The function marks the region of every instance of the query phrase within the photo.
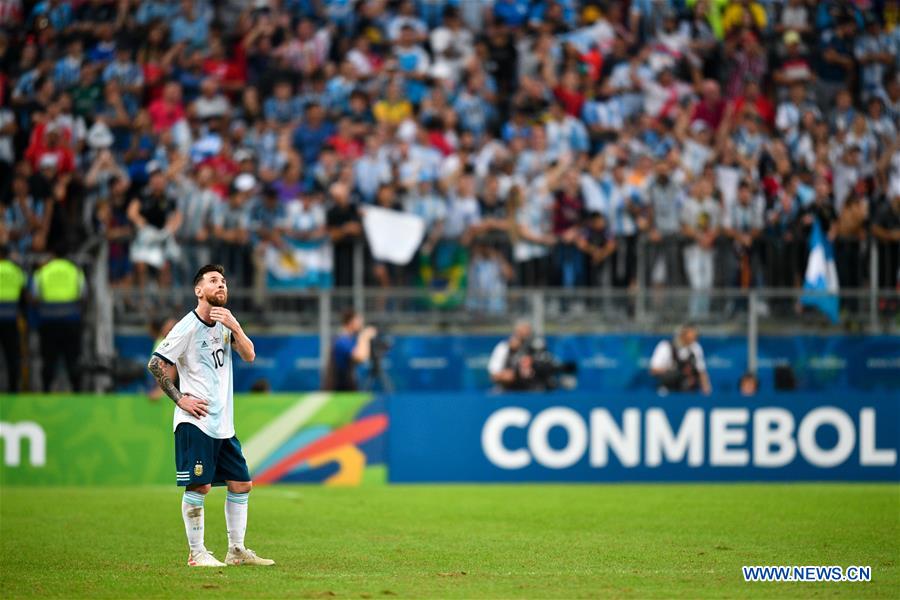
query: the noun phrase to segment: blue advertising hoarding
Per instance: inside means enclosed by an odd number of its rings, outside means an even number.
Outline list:
[[[780,481],[900,481],[897,452],[900,445],[900,401],[887,394],[784,394],[750,398],[719,394],[711,396],[575,393],[542,395],[430,394],[397,394],[388,396],[389,419],[388,448],[389,480],[394,483],[443,482]]]
[[[799,390],[835,390],[900,391],[900,338],[894,336],[760,336],[758,347],[758,373],[762,390],[772,390],[775,366],[788,363],[795,371]],[[494,335],[397,335],[383,363],[396,391],[471,392],[486,391],[491,387],[486,367],[492,349],[503,337]],[[647,363],[661,336],[644,334],[585,335],[548,335],[548,349],[563,360],[576,361],[579,369],[578,383],[581,390],[629,391],[652,390],[655,386],[647,371]],[[320,389],[319,338],[315,335],[252,335],[258,358],[252,365],[235,359],[234,383],[236,391],[247,391],[259,380],[266,380],[274,391],[302,391]],[[737,391],[738,380],[747,367],[747,338],[740,336],[703,336],[702,342],[713,387],[720,392]],[[116,337],[116,347],[121,356],[147,363],[153,342],[144,335],[122,335]]]

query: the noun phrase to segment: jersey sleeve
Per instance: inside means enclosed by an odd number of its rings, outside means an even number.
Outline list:
[[[190,344],[191,332],[191,328],[179,322],[170,332],[154,351],[154,356],[158,356],[168,363],[174,365],[185,353]]]

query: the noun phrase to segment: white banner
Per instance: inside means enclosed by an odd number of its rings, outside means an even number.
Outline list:
[[[373,256],[377,260],[399,265],[405,265],[409,263],[422,242],[425,231],[425,221],[420,217],[415,215],[378,207],[369,206],[364,209],[363,216],[363,225],[367,240]]]

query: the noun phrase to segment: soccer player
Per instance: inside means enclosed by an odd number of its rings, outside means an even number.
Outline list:
[[[178,322],[154,352],[148,366],[162,389],[175,403],[174,420],[177,485],[186,488],[182,502],[182,514],[190,548],[188,566],[219,567],[229,565],[273,565],[275,561],[259,557],[244,545],[251,478],[233,424],[233,395],[231,353],[233,347],[244,361],[252,362],[255,357],[254,346],[230,311],[224,308],[228,295],[224,269],[219,265],[206,265],[199,270],[194,279],[194,290],[198,306]],[[227,485],[225,512],[228,540],[226,563],[219,562],[204,546],[204,499],[211,486]],[[174,384],[177,372],[179,385]]]

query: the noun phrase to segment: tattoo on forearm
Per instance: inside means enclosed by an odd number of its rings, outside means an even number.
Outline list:
[[[162,360],[157,356],[153,356],[148,364],[148,368],[157,381],[162,391],[176,403],[181,399],[183,395],[177,388],[167,372],[166,366]]]

